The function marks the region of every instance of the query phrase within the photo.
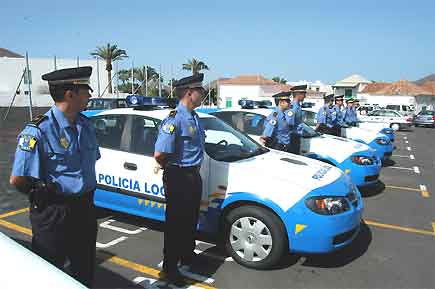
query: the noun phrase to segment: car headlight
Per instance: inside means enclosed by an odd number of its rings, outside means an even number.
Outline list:
[[[320,197],[312,197],[305,200],[305,204],[309,209],[318,214],[325,215],[334,215],[342,213],[347,211],[350,209],[349,205],[347,201],[344,197],[328,197],[322,196]]]
[[[353,156],[352,158],[352,162],[359,165],[372,165],[374,162],[372,158],[365,156]]]
[[[381,130],[381,133],[388,134],[392,134],[395,132],[390,128],[385,128]]]
[[[377,140],[376,138],[376,143],[380,145],[387,145],[389,142],[389,140],[382,138],[378,138]]]

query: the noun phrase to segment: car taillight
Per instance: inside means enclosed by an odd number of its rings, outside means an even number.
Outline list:
[[[406,122],[412,122],[412,118],[408,118],[407,117]]]
[[[432,115],[432,120],[434,120],[435,122],[435,115]]]

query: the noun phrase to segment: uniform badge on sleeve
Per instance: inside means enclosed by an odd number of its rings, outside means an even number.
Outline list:
[[[276,120],[275,119],[271,119],[269,122],[271,126],[272,124],[272,126],[276,125]]]
[[[175,126],[172,124],[165,124],[162,129],[165,133],[172,134],[174,131],[175,130]]]
[[[33,136],[29,135],[22,135],[19,137],[18,144],[19,148],[24,151],[30,151],[28,152],[34,151],[35,148],[37,143],[37,139]]]
[[[67,149],[69,145],[69,144],[68,140],[64,137],[61,137],[59,141],[61,145],[64,149]]]

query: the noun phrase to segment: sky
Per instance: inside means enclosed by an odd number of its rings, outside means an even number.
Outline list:
[[[305,80],[318,80],[331,83],[353,74],[360,74],[370,80],[381,81],[395,81],[401,79],[415,80],[435,72],[435,1],[374,0],[354,1],[317,0],[289,1],[270,0],[264,1],[250,0],[154,1],[141,0],[135,1],[102,1],[82,0],[66,1],[0,0],[0,46],[22,54],[28,51],[30,58],[49,58],[55,55],[59,58],[90,58],[90,53],[96,47],[112,43],[127,51],[129,58],[119,63],[120,68],[147,64],[162,69],[163,76],[178,78],[189,74],[180,68],[189,59],[194,57],[205,62],[211,70],[205,73],[208,80],[222,77],[232,77],[243,74],[260,74],[266,77],[280,76],[290,81]]]

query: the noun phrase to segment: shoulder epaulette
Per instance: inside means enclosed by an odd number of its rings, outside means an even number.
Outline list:
[[[169,114],[169,117],[176,117],[174,116],[178,113],[177,112],[176,110],[171,110]]]
[[[38,126],[44,121],[48,119],[49,118],[45,115],[41,114],[34,118],[29,122],[29,124],[34,126]]]

